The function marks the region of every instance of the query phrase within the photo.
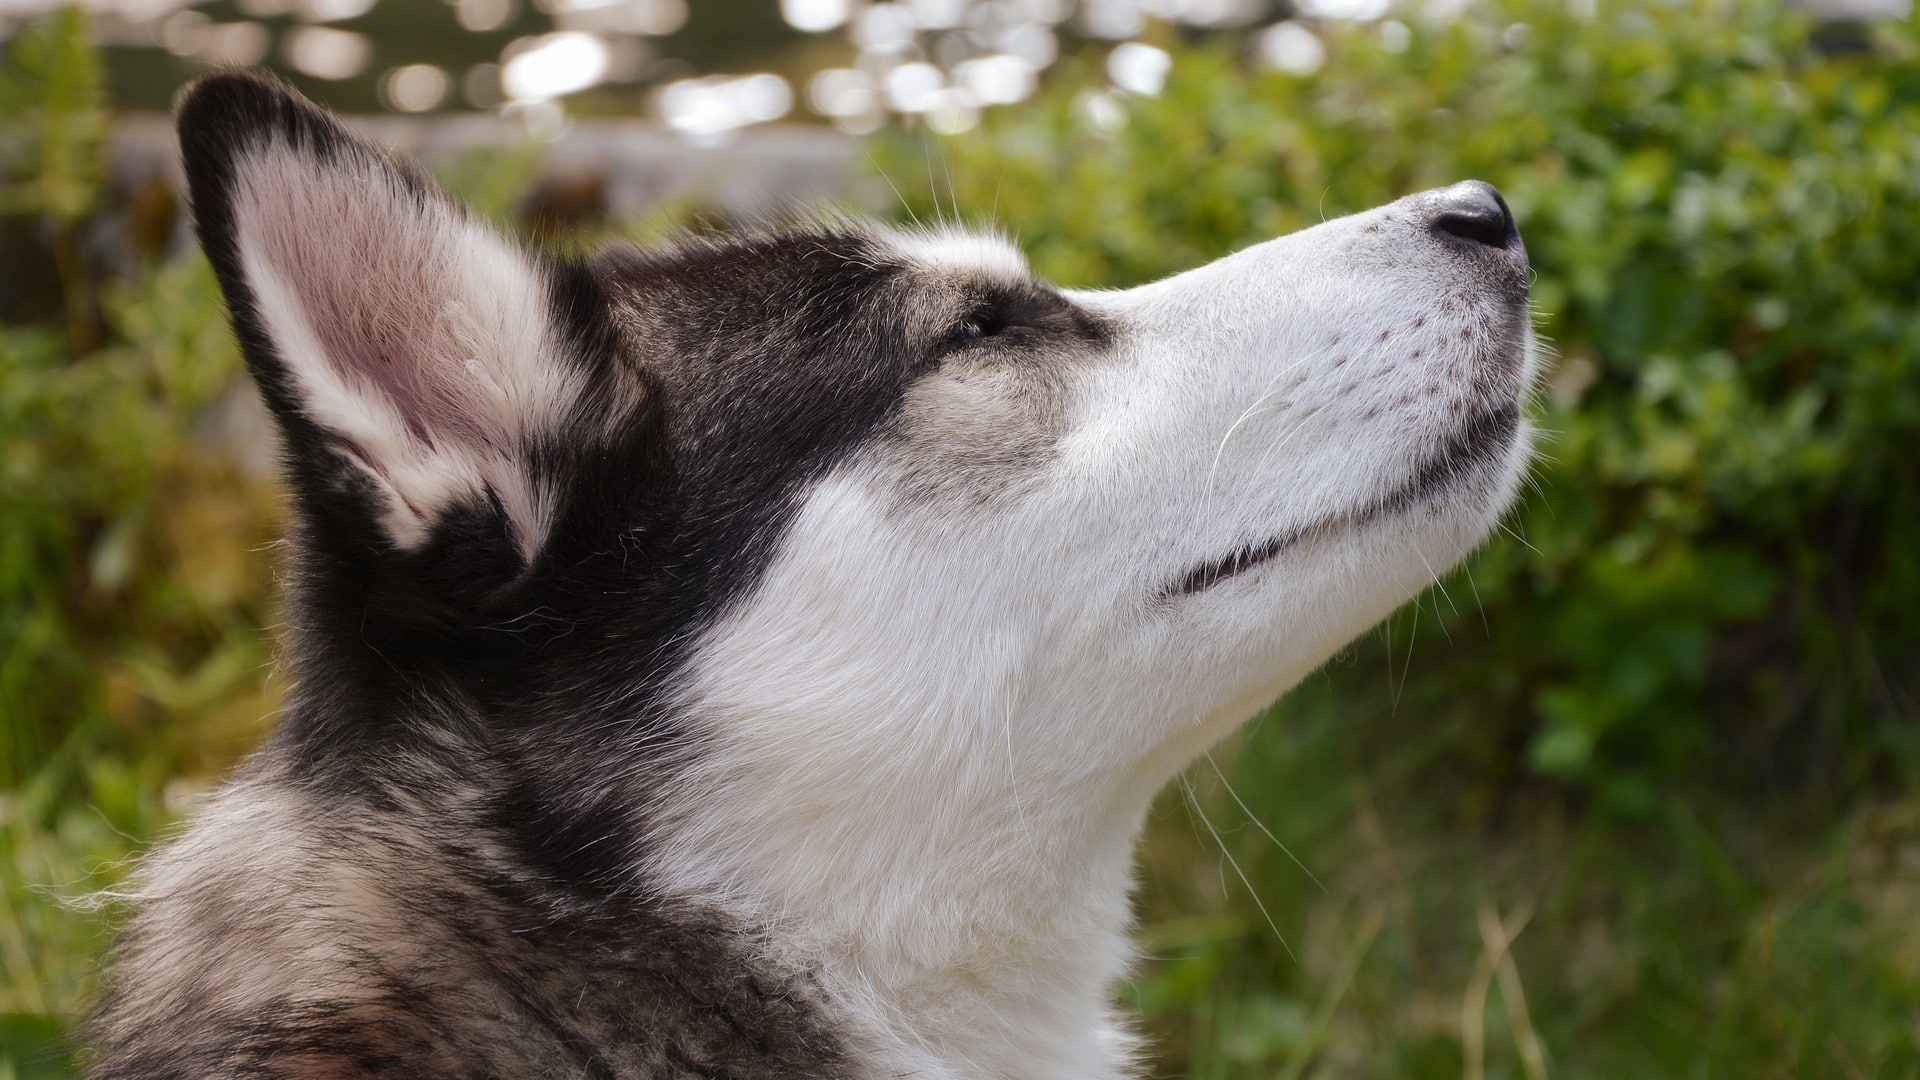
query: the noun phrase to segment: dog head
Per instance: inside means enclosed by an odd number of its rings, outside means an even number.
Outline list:
[[[802,850],[860,850],[870,873],[967,835],[992,864],[1013,832],[1120,839],[1050,850],[1061,873],[1111,877],[1149,796],[1178,767],[1461,558],[1507,508],[1530,451],[1521,405],[1534,371],[1525,249],[1497,192],[1471,181],[1261,244],[1167,280],[1116,293],[1064,291],[1034,277],[1016,250],[994,237],[844,223],[566,260],[516,245],[287,89],[247,75],[205,79],[185,96],[179,117],[194,212],[251,367],[282,427],[296,515],[293,655],[305,699],[288,734],[317,762],[419,733],[430,703],[448,703],[542,778],[523,801],[558,872],[617,874],[641,862],[717,896],[846,871],[794,864]],[[607,820],[655,809],[609,845]]]

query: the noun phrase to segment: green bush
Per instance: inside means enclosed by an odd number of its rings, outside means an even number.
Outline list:
[[[0,1077],[65,1074],[64,1034],[91,993],[99,956],[109,943],[110,912],[89,911],[88,895],[121,883],[128,861],[253,745],[271,720],[280,688],[270,680],[272,605],[270,548],[279,529],[276,493],[264,459],[273,453],[264,415],[254,404],[211,268],[199,254],[169,262],[158,255],[175,225],[176,197],[154,187],[117,206],[104,187],[105,76],[81,11],[68,7],[29,26],[0,61],[0,334]],[[505,216],[539,164],[530,147],[455,160],[444,179],[485,214]]]
[[[1192,1077],[1540,1075],[1913,1075],[1920,1070],[1919,873],[1920,562],[1914,556],[1920,373],[1920,23],[1836,36],[1756,1],[1634,0],[1588,16],[1551,0],[1491,0],[1399,41],[1371,25],[1325,29],[1326,64],[1310,77],[1254,72],[1226,49],[1182,46],[1163,96],[1117,99],[1125,124],[1109,131],[1088,119],[1097,68],[1070,70],[1037,103],[992,114],[984,131],[934,145],[897,139],[877,151],[915,213],[993,208],[1046,274],[1071,285],[1129,285],[1399,194],[1479,175],[1508,194],[1533,252],[1541,330],[1560,350],[1539,410],[1552,437],[1532,495],[1487,552],[1288,697],[1226,756],[1186,779],[1148,830],[1142,904],[1149,961],[1130,990],[1157,1038],[1162,1074]],[[266,680],[272,492],[212,445],[206,427],[240,372],[209,272],[198,257],[106,281],[89,269],[79,237],[99,208],[100,73],[78,16],[65,13],[19,41],[0,73],[0,255],[31,247],[54,301],[0,324],[0,1072],[46,1070],[105,943],[101,919],[54,902],[114,882],[122,861],[252,740],[273,706]],[[515,186],[476,166],[466,180],[500,209]]]
[[[233,391],[241,369],[210,270],[202,259],[142,267],[127,281],[101,276],[81,237],[102,202],[102,74],[82,16],[70,9],[53,15],[15,40],[0,74],[0,256],[9,265],[0,334],[0,1075],[62,1075],[60,1036],[85,997],[107,935],[101,916],[68,905],[120,879],[122,862],[177,814],[180,798],[252,743],[273,706],[266,685],[269,570],[257,553],[273,537],[273,494],[262,480],[243,475],[204,430],[215,403]]]
[[[1583,17],[1578,4],[1501,0],[1443,24],[1419,24],[1398,53],[1374,26],[1326,27],[1324,68],[1309,77],[1253,72],[1226,50],[1180,50],[1164,95],[1119,99],[1123,125],[1108,133],[1088,120],[1088,69],[1031,107],[997,112],[980,132],[928,148],[897,144],[884,163],[900,179],[936,170],[942,190],[908,196],[913,213],[993,206],[1045,274],[1076,285],[1122,285],[1164,275],[1261,239],[1468,176],[1496,182],[1517,212],[1535,267],[1540,331],[1562,353],[1541,409],[1549,437],[1536,491],[1514,523],[1527,542],[1497,545],[1471,568],[1477,598],[1443,604],[1456,649],[1413,653],[1400,710],[1426,727],[1462,719],[1464,750],[1496,779],[1534,773],[1591,793],[1614,811],[1645,815],[1661,785],[1703,770],[1770,785],[1783,775],[1840,793],[1912,765],[1920,654],[1920,564],[1910,530],[1920,519],[1920,302],[1920,40],[1911,24],[1875,27],[1868,50],[1823,56],[1808,19],[1768,3],[1678,1],[1619,5]]]
[[[879,160],[914,218],[991,207],[1045,275],[1074,286],[1125,286],[1418,190],[1479,176],[1500,186],[1516,212],[1534,264],[1539,330],[1557,349],[1537,412],[1549,434],[1534,489],[1485,552],[1278,704],[1216,769],[1203,762],[1148,829],[1142,908],[1151,955],[1133,990],[1159,1040],[1165,1074],[1193,1077],[1541,1075],[1913,1075],[1920,1067],[1920,951],[1913,946],[1920,856],[1920,543],[1920,61],[1920,23],[1836,34],[1770,2],[1661,0],[1606,5],[1490,0],[1444,22],[1320,27],[1326,61],[1310,76],[1258,70],[1233,50],[1162,40],[1176,60],[1160,96],[1113,96],[1094,63],[963,137],[893,139]],[[1495,942],[1524,924],[1509,953]]]

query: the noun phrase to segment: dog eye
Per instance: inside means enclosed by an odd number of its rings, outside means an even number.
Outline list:
[[[959,322],[953,332],[953,339],[958,342],[971,342],[1000,335],[1008,324],[1002,312],[994,308],[983,306],[972,311]]]

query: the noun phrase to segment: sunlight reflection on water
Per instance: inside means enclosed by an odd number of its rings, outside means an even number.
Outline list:
[[[1324,61],[1319,25],[1336,21],[1380,21],[1390,12],[1387,0],[1045,0],[551,0],[83,0],[114,63],[116,91],[124,103],[160,109],[175,86],[197,70],[218,66],[268,66],[346,110],[380,107],[388,111],[485,110],[525,118],[533,131],[560,131],[572,96],[597,90],[588,111],[653,114],[687,138],[714,143],[741,129],[788,117],[795,109],[855,135],[900,118],[918,119],[940,133],[970,129],[985,109],[1019,103],[1032,95],[1066,44],[1103,53],[1113,97],[1160,94],[1174,61],[1159,45],[1173,32],[1223,35],[1241,47],[1248,61],[1304,75]],[[0,39],[23,20],[52,7],[58,0],[0,0]],[[1392,6],[1404,14],[1430,5],[1468,0],[1404,0]],[[143,78],[120,78],[143,64],[151,71]],[[1284,19],[1290,9],[1312,17]]]

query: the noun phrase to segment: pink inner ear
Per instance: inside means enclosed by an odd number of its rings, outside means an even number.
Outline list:
[[[320,314],[318,297],[304,297],[315,314],[316,331],[327,354],[327,361],[349,382],[377,392],[392,404],[411,436],[430,449],[436,442],[428,417],[445,409],[435,408],[434,391],[428,384],[428,373],[414,342],[404,332],[389,330],[384,333],[365,327],[349,314],[332,315]],[[420,335],[430,340],[433,336],[429,330]]]
[[[358,448],[357,459],[392,490],[395,538],[404,544],[423,537],[435,513],[456,502],[493,492],[529,554],[543,540],[552,497],[520,454],[529,435],[558,425],[578,390],[556,351],[539,268],[526,254],[446,203],[423,195],[382,163],[321,162],[277,144],[249,163],[236,206],[237,228],[260,302],[260,317],[279,348],[293,389],[314,421]]]
[[[304,268],[293,280],[329,363],[348,383],[382,395],[403,420],[410,435],[429,448],[436,446],[435,428],[454,428],[441,435],[476,436],[472,418],[461,416],[456,401],[460,393],[449,381],[471,376],[462,369],[464,357],[449,355],[455,340],[444,323],[450,299],[444,291],[449,269],[432,264],[445,248],[418,229],[368,229],[369,225],[391,225],[374,219],[339,224],[349,232],[329,237],[298,233],[291,236],[290,266]],[[424,241],[425,252],[394,249],[408,240]]]

